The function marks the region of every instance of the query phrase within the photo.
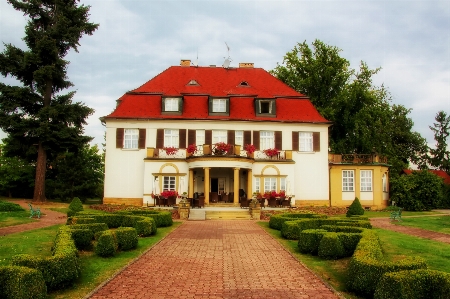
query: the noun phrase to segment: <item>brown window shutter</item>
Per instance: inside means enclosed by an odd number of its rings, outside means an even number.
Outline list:
[[[180,129],[179,132],[179,148],[184,149],[186,148],[186,129]]]
[[[275,148],[279,150],[282,150],[282,131],[276,131],[274,132],[275,140]]]
[[[207,144],[211,145],[212,143],[212,130],[205,130],[205,144]]]
[[[188,145],[195,144],[196,144],[196,130],[188,130]]]
[[[253,145],[255,146],[256,150],[259,150],[260,146],[260,132],[258,131],[253,131]]]
[[[319,152],[320,150],[320,132],[313,132],[313,151],[315,152]]]
[[[244,131],[243,136],[244,140],[243,141],[244,147],[247,144],[252,144],[251,139],[251,131]]]
[[[124,128],[117,128],[116,131],[116,148],[123,148],[124,136]]]
[[[146,129],[139,129],[139,133],[138,146],[139,149],[145,149],[146,137]]]
[[[164,146],[164,129],[157,129],[156,140],[156,148],[163,148]]]
[[[234,145],[235,143],[235,131],[233,130],[228,130],[227,133],[227,143],[231,145]]]
[[[299,151],[299,132],[292,132],[292,150],[295,151]]]

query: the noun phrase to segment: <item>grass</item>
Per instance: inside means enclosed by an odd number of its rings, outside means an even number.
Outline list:
[[[0,227],[14,226],[15,225],[24,224],[34,222],[37,220],[30,218],[29,219],[30,213],[29,211],[10,211],[8,212],[0,212]]]
[[[439,215],[442,213],[430,211],[422,211],[418,212],[414,211],[402,211],[402,217],[405,216],[415,216],[434,215]],[[390,215],[391,211],[386,211],[382,210],[384,211],[365,211],[364,216],[371,218],[384,217],[390,217]]]
[[[408,218],[402,217],[402,222],[395,222],[395,224],[400,225],[420,228],[423,229],[443,233],[450,234],[450,216],[441,216],[439,217],[426,217]]]
[[[18,254],[28,254],[38,256],[51,256],[51,248],[57,232],[60,226],[61,225],[57,225],[25,232],[12,234],[0,237],[0,266],[10,265],[11,257]]]

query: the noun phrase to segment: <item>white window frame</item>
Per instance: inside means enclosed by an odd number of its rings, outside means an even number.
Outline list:
[[[196,130],[196,144],[197,146],[205,144],[205,130]]]
[[[236,130],[238,131],[235,131],[235,145],[239,145],[243,146],[243,137],[244,131],[240,130]]]
[[[354,170],[342,170],[342,191],[347,192],[353,192],[354,190]]]
[[[227,143],[228,141],[228,137],[227,130],[213,130],[212,133],[212,143],[215,144],[219,142],[222,142]]]
[[[277,178],[275,177],[264,177],[264,192],[277,191]]]
[[[258,192],[259,194],[260,190],[260,179],[261,178],[257,177],[255,179],[255,192]]]
[[[371,170],[360,170],[360,191],[365,192],[369,192],[373,191],[372,183],[373,171]]]
[[[259,114],[273,114],[273,110],[274,100],[260,100],[258,101],[259,109]],[[264,112],[262,111],[262,107],[264,104],[268,104],[269,111],[268,112]]]
[[[179,130],[177,129],[164,129],[164,147],[170,147],[179,148]]]
[[[212,100],[212,112],[217,113],[226,113],[227,111],[227,100],[229,99],[219,98],[215,98],[213,99]]]
[[[260,131],[260,149],[263,150],[276,147],[275,146],[275,135],[274,131]]]
[[[138,149],[139,131],[139,129],[124,129],[124,141],[123,148],[126,149]]]
[[[163,191],[167,191],[165,190],[171,191],[175,191],[176,189],[176,177],[174,176],[164,176],[163,179]]]
[[[299,132],[299,151],[302,152],[313,152],[313,133],[311,132]]]
[[[285,191],[285,193],[287,193],[286,186],[287,188],[286,183],[286,179],[285,177],[281,177],[280,180],[280,187],[279,191]]]
[[[388,192],[387,176],[387,174],[385,173],[383,173],[382,180],[382,184],[383,192]]]
[[[179,98],[164,98],[164,111],[167,112],[178,112],[179,110]]]

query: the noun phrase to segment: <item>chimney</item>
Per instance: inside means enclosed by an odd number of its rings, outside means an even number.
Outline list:
[[[188,60],[182,59],[180,63],[181,66],[185,67],[189,67],[191,64],[191,60]]]
[[[239,68],[254,68],[254,63],[239,63]]]

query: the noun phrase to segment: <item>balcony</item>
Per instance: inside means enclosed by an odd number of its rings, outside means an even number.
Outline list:
[[[277,155],[273,156],[269,156],[264,153],[264,151],[256,151],[252,154],[248,154],[246,150],[241,150],[241,146],[233,146],[228,152],[224,152],[215,147],[215,145],[201,145],[196,147],[196,151],[192,154],[187,152],[187,149],[177,149],[174,151],[168,151],[163,148],[147,148],[147,158],[154,159],[189,159],[197,157],[233,157],[248,158],[256,160],[270,160],[274,161],[279,160],[279,161],[292,160],[292,150],[283,150],[279,151]]]
[[[374,164],[376,163],[387,164],[387,157],[378,156],[377,154],[333,154],[329,153],[328,156],[329,163],[344,164]]]

